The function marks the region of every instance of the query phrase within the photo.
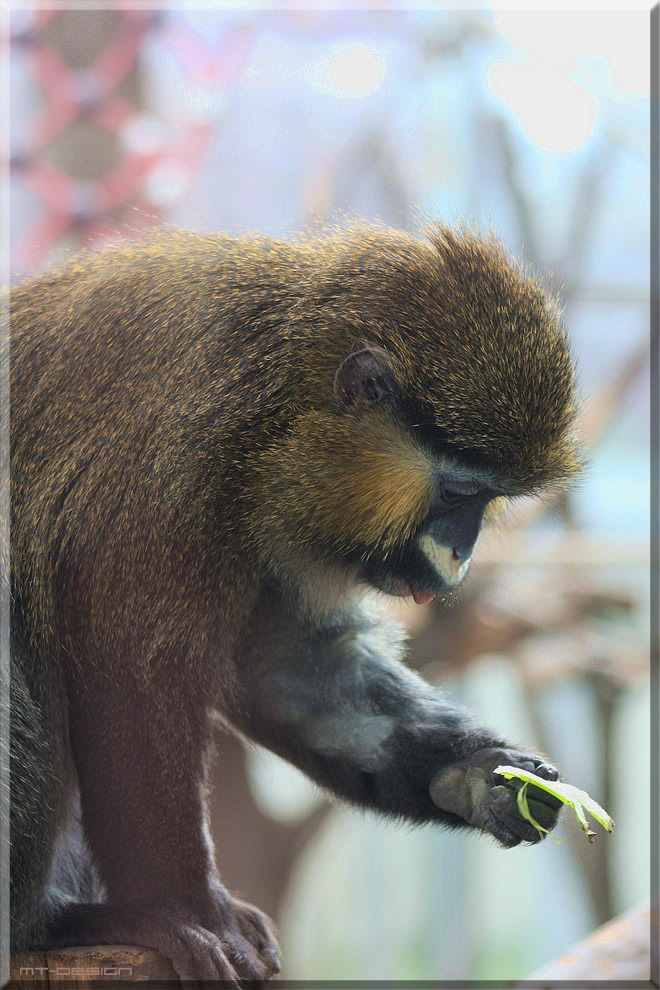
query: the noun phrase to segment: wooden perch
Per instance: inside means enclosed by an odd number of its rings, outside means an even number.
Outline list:
[[[138,946],[122,945],[104,946],[74,947],[40,952],[16,953],[11,956],[10,982],[6,990],[30,990],[35,987],[41,990],[51,987],[75,987],[84,990],[91,988],[115,986],[119,983],[158,981],[158,985],[167,984],[173,987],[178,986],[180,981],[170,962],[153,950]]]
[[[647,902],[603,925],[562,957],[532,974],[529,979],[539,981],[543,990],[553,990],[570,986],[564,981],[611,981],[623,987],[627,981],[649,981],[651,974],[651,951],[650,936],[652,919],[656,930],[658,925],[658,912],[652,912]]]

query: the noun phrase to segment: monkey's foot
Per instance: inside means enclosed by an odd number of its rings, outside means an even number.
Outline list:
[[[268,916],[253,906],[237,899],[233,899],[232,906],[242,938],[252,947],[252,952],[258,956],[258,964],[265,968],[265,973],[263,977],[257,977],[245,974],[240,963],[234,963],[242,979],[267,979],[278,974],[281,967],[279,947],[271,927],[272,923]]]
[[[180,979],[202,984],[208,981],[224,981],[225,985],[238,987],[238,980],[248,980],[260,983],[277,974],[280,968],[279,949],[267,917],[255,907],[226,896],[213,905],[208,917],[196,919],[187,911],[181,911],[174,907],[122,906],[107,904],[69,904],[59,916],[43,948],[78,945],[109,944],[133,944],[155,949],[171,961]]]
[[[473,753],[464,760],[444,768],[432,779],[429,789],[432,800],[440,808],[464,819],[470,824],[491,834],[504,846],[511,847],[523,842],[536,843],[544,837],[531,823],[523,818],[517,805],[517,792],[522,782],[514,780],[508,781],[492,772],[499,764],[506,764],[530,771],[548,780],[556,780],[559,775],[555,768],[536,755],[503,748],[484,748]],[[555,797],[537,787],[529,786],[527,794],[529,811],[538,823],[548,831],[554,828],[562,805]]]

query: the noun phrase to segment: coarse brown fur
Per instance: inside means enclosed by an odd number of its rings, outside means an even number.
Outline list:
[[[405,535],[423,514],[428,501],[424,455],[376,415],[363,425],[337,416],[331,385],[336,366],[360,341],[380,345],[394,354],[404,390],[427,405],[452,441],[480,450],[523,494],[574,474],[579,465],[571,429],[574,412],[572,365],[557,312],[537,282],[510,261],[496,241],[436,227],[429,242],[384,229],[364,226],[335,234],[331,241],[310,239],[294,244],[257,239],[245,241],[172,230],[120,250],[83,257],[64,269],[18,287],[12,294],[14,399],[12,405],[15,581],[28,587],[33,631],[62,625],[61,570],[67,570],[67,583],[94,584],[99,601],[107,601],[103,577],[144,584],[143,566],[178,567],[171,531],[196,533],[198,521],[214,517],[218,529],[210,541],[204,529],[193,538],[203,559],[222,551],[224,572],[229,547],[239,570],[252,535],[266,556],[273,539],[307,543],[349,545],[358,537],[368,542]],[[108,546],[121,548],[121,558],[109,569]],[[217,583],[198,603],[216,595]],[[217,557],[206,572],[216,575]]]
[[[54,664],[69,683],[178,684],[182,709],[193,696],[225,713],[240,694],[240,642],[264,585],[275,578],[300,591],[310,611],[323,612],[318,589],[326,576],[337,574],[335,607],[356,577],[343,557],[389,550],[409,538],[430,510],[435,462],[403,416],[385,408],[339,409],[332,382],[340,362],[358,348],[375,346],[387,352],[406,407],[442,432],[449,450],[477,458],[485,477],[496,477],[509,494],[525,494],[572,478],[580,464],[572,427],[575,405],[572,363],[557,308],[535,279],[509,258],[494,239],[435,225],[423,240],[378,226],[356,225],[320,238],[306,237],[291,243],[257,237],[241,239],[162,229],[145,241],[82,257],[15,287],[11,296],[11,549],[13,601],[30,656],[30,688],[38,703]],[[181,726],[181,749],[206,731],[193,718]],[[157,719],[161,696],[146,697]],[[132,755],[127,737],[121,765],[128,767]],[[175,749],[161,753],[164,761],[177,759]]]

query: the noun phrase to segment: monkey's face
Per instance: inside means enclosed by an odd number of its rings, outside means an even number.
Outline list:
[[[506,493],[486,467],[448,450],[439,428],[420,423],[420,410],[406,398],[388,366],[388,354],[373,347],[352,354],[340,365],[335,378],[336,409],[312,412],[301,417],[283,444],[271,451],[261,470],[262,509],[253,531],[277,567],[303,583],[318,579],[304,574],[308,561],[342,570],[349,578],[395,596],[410,596],[420,605],[456,588],[467,573],[486,509],[493,498]]]
[[[456,588],[466,576],[488,504],[504,491],[491,472],[468,457],[449,453],[440,428],[420,422],[420,409],[405,399],[388,363],[388,354],[374,347],[352,354],[341,364],[335,379],[335,393],[358,439],[356,446],[361,449],[344,478],[347,501],[352,501],[351,493],[361,491],[347,518],[355,523],[368,508],[369,519],[361,522],[361,532],[370,531],[369,542],[354,531],[355,544],[343,554],[347,562],[355,567],[359,578],[381,591],[398,596],[411,596],[421,606]]]
[[[252,515],[252,532],[269,563],[300,584],[320,583],[318,565],[327,565],[327,574],[365,582],[392,595],[409,595],[422,604],[458,586],[466,574],[485,513],[494,500],[533,493],[569,481],[580,468],[580,451],[572,430],[575,413],[573,364],[557,310],[534,280],[510,264],[498,245],[444,231],[427,248],[401,234],[391,243],[375,233],[335,263],[312,298],[305,298],[290,338],[296,343],[296,385],[303,393],[286,424],[286,433],[261,456],[257,481],[260,503]],[[349,353],[357,338],[364,341],[363,349]]]
[[[459,479],[460,471],[450,469],[445,465],[431,470],[432,506],[426,518],[418,525],[410,538],[389,547],[360,546],[348,556],[356,565],[360,578],[377,589],[392,595],[404,597],[411,596],[418,605],[426,605],[438,596],[454,590],[467,574],[482,524],[485,509],[494,494],[477,482]]]

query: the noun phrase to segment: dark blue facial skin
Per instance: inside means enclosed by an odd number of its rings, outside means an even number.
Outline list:
[[[445,594],[455,589],[455,584],[449,585],[443,580],[420,547],[420,539],[428,533],[439,544],[453,551],[457,562],[469,561],[480,532],[486,507],[491,500],[499,496],[513,494],[478,451],[458,447],[449,441],[444,430],[424,419],[429,411],[410,406],[398,408],[398,420],[411,436],[438,464],[429,514],[406,543],[385,552],[377,548],[363,547],[351,555],[354,562],[358,560],[360,576],[368,584],[387,593],[402,596],[409,595],[411,587],[433,595]]]
[[[431,535],[436,542],[454,551],[457,561],[464,562],[470,558],[481,528],[484,510],[496,493],[479,487],[479,483],[473,480],[469,482],[448,481],[443,475],[443,483],[439,485],[428,516],[418,527],[410,539],[403,544],[385,549],[363,546],[356,547],[346,555],[346,563],[357,565],[361,580],[375,588],[389,594],[408,597],[412,587],[433,595],[445,594],[455,588],[443,581],[420,547],[420,539],[426,534]]]
[[[470,496],[462,505],[429,516],[406,543],[388,551],[387,556],[383,551],[363,548],[353,555],[353,560],[358,559],[361,578],[374,587],[387,593],[397,595],[409,595],[411,586],[434,595],[445,594],[454,589],[443,581],[420,548],[419,539],[426,533],[432,535],[437,542],[453,550],[461,563],[469,559],[480,531],[484,510],[491,496]]]
[[[428,519],[421,529],[430,533],[439,544],[452,548],[459,560],[464,561],[470,558],[481,529],[484,512],[495,493],[483,487],[477,482],[460,482],[440,480],[436,489],[437,495],[432,505]]]
[[[455,589],[457,583],[447,584],[420,547],[420,539],[428,534],[438,544],[452,551],[457,565],[469,560],[479,535],[485,510],[489,502],[498,496],[514,494],[479,451],[455,445],[442,428],[430,421],[432,410],[419,404],[403,400],[400,394],[392,393],[390,405],[393,418],[410,436],[415,446],[421,447],[437,465],[429,514],[406,543],[386,549],[359,544],[345,555],[345,562],[358,567],[359,579],[379,590],[397,596],[409,596],[413,588],[429,595],[443,595]]]

